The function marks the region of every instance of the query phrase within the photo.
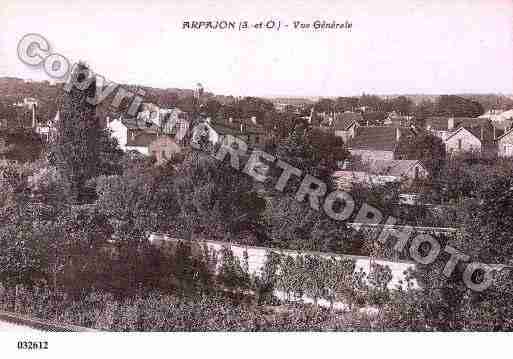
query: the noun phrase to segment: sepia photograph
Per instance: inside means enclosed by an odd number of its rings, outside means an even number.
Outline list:
[[[87,355],[135,357],[154,355],[201,357],[326,356],[344,353],[361,357],[421,357],[446,356],[504,355],[513,327],[513,1],[509,0],[285,0],[279,1],[181,0],[0,0],[0,354],[15,358],[28,352],[53,358]]]

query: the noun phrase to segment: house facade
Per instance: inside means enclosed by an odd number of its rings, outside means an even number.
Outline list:
[[[411,125],[411,120],[412,122],[413,117],[408,115],[403,115],[399,114],[395,111],[391,111],[384,120],[383,124],[387,126],[408,127]]]
[[[250,119],[231,119],[212,122],[207,122],[209,133],[210,142],[217,143],[221,141],[228,135],[230,135],[240,139],[246,143],[249,147],[260,148],[264,146],[268,136],[264,128],[257,123],[254,117]]]
[[[336,113],[331,115],[324,118],[319,125],[321,129],[331,131],[334,135],[343,138],[344,143],[348,143],[354,138],[356,134],[356,130],[359,125],[363,120],[361,114],[352,112],[345,112],[341,113]]]
[[[461,127],[446,138],[445,143],[446,151],[448,154],[452,154],[464,152],[482,152],[482,143],[479,137],[478,137],[469,130],[464,127]]]
[[[163,165],[175,155],[181,152],[181,148],[171,137],[166,135],[158,136],[154,141],[150,143],[149,148],[149,154],[155,158],[157,165]]]
[[[498,156],[501,157],[513,157],[513,129],[511,129],[500,137],[497,141],[498,145]]]
[[[149,146],[159,135],[159,128],[152,122],[141,121],[136,118],[121,118],[113,120],[106,125],[111,132],[111,136],[117,139],[120,148],[124,151],[137,151],[144,155],[149,156]]]
[[[447,154],[453,154],[465,152],[475,152],[488,155],[495,156],[497,152],[497,147],[494,141],[505,132],[502,127],[486,118],[431,117],[427,119],[425,123],[426,129],[434,135],[442,139],[445,145]]]

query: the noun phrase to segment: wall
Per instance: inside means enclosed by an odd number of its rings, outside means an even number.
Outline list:
[[[344,142],[345,143],[349,142],[349,140],[355,137],[355,133],[356,125],[352,125],[347,131],[341,131],[343,130],[335,131],[334,130],[334,135],[342,138]]]
[[[394,158],[394,152],[392,151],[369,150],[357,149],[351,149],[350,151],[351,155],[356,156],[360,156],[362,161],[366,162],[372,160],[393,160]]]
[[[175,141],[170,138],[166,136],[161,136],[150,144],[149,149],[149,153],[155,156],[158,166],[163,164],[174,155],[181,152],[181,148]]]
[[[498,141],[499,147],[499,156],[504,157],[509,157],[513,156],[513,131],[511,131],[503,137]]]
[[[460,138],[462,141],[462,145],[461,152],[476,151],[481,152],[481,141],[465,129],[461,129],[455,134],[445,142],[446,148],[446,153],[455,152],[459,152],[458,141]]]
[[[128,132],[126,126],[122,124],[121,120],[117,119],[116,119],[107,124],[108,130],[109,128],[112,132],[112,137],[117,139],[118,142],[121,149],[125,151],[126,146],[128,138]]]
[[[248,264],[250,273],[260,276],[261,270],[265,266],[268,251],[272,251],[277,253],[281,253],[285,255],[297,256],[298,254],[305,255],[318,255],[327,258],[333,257],[340,259],[344,258],[356,260],[356,270],[363,269],[364,272],[369,273],[370,263],[370,258],[362,256],[342,255],[329,253],[306,251],[283,250],[273,249],[265,247],[247,246],[224,242],[210,241],[205,241],[209,249],[215,250],[219,252],[223,246],[229,246],[234,254],[242,263],[244,256],[244,251],[247,251],[248,257]],[[382,260],[376,260],[373,262],[383,265],[389,266],[392,272],[392,279],[389,284],[389,288],[396,288],[400,281],[404,281],[405,276],[404,271],[415,266],[414,262],[398,261],[397,262]],[[167,236],[152,234],[149,241],[156,244],[168,241],[177,241],[179,240]]]

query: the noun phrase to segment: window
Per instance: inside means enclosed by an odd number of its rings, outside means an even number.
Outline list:
[[[419,167],[415,167],[414,170],[414,179],[418,179],[419,177]]]
[[[462,139],[458,139],[458,150],[462,150]]]
[[[507,156],[513,156],[513,144],[504,144],[504,154]]]

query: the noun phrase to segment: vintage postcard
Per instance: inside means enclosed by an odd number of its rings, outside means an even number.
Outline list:
[[[407,332],[496,332],[513,330],[513,3],[509,0],[219,1],[139,0],[0,0],[0,353],[36,352],[58,358],[72,339],[77,353],[108,336],[134,346],[153,347],[138,341],[179,341],[175,333],[192,332],[190,347],[207,348],[206,342],[222,332],[229,341],[239,337],[238,348],[279,348],[300,346],[325,332],[337,333],[333,341],[353,337],[349,332],[370,332],[367,342],[384,338],[383,332],[397,332],[391,338],[402,339]],[[488,346],[469,340],[479,350]],[[266,332],[263,338],[247,332]]]

